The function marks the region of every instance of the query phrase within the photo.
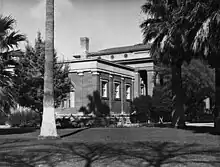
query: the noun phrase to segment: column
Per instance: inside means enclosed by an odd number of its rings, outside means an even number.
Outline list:
[[[112,115],[112,107],[113,93],[113,76],[111,75],[109,75],[109,92],[108,90],[109,94],[109,103],[110,115]]]
[[[140,75],[138,71],[135,73],[134,84],[134,98],[135,98],[140,96]]]
[[[134,98],[134,88],[135,80],[132,78],[131,92],[131,99],[133,102]]]
[[[148,91],[147,89],[148,95],[152,96],[153,95],[154,81],[153,76],[154,78],[154,71],[152,70],[148,71],[146,71],[147,73],[147,87]]]
[[[80,76],[81,88],[80,86],[81,92],[81,97],[80,98],[81,102],[81,106],[83,106],[83,74],[84,76],[83,72],[79,72],[78,75]]]
[[[124,114],[124,94],[125,96],[124,89],[124,79],[122,76],[121,81],[121,114]]]

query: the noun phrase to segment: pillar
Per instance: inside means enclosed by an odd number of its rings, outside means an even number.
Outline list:
[[[124,114],[124,98],[125,100],[124,95],[125,95],[124,90],[124,79],[122,76],[121,81],[121,114]]]
[[[110,115],[112,115],[112,108],[113,94],[114,94],[113,91],[113,76],[111,75],[109,75],[109,89],[108,87],[109,91],[108,90],[109,94],[109,103]]]
[[[134,98],[141,96],[140,95],[140,75],[138,71],[136,73],[135,71],[134,85]]]
[[[154,75],[154,71],[152,70],[150,71],[146,71],[147,73],[147,90],[148,88],[147,92],[149,96],[150,94],[151,98],[153,94],[154,82],[154,78],[153,80]]]
[[[134,98],[134,87],[135,81],[136,80],[132,79],[131,92],[131,99],[133,102]]]
[[[84,76],[83,72],[79,72],[78,75],[80,76],[81,88],[80,86],[81,91],[80,89],[81,93],[81,97],[80,98],[81,102],[81,106],[83,106],[83,74]]]

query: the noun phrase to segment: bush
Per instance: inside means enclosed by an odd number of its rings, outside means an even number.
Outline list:
[[[5,123],[6,123],[8,119],[7,115],[5,115],[5,114],[0,112],[0,125],[5,125]]]
[[[152,104],[152,100],[150,96],[143,96],[142,94],[142,96],[135,98],[132,104],[131,114],[130,119],[132,123],[136,123],[138,122],[142,123],[145,122],[150,119],[150,112]]]
[[[9,124],[13,127],[36,127],[40,125],[40,115],[33,111],[24,111],[20,112],[16,112],[11,114],[8,119]]]
[[[153,92],[152,101],[151,116],[151,120],[154,122],[161,122],[161,120],[165,121],[171,121],[171,114],[173,106],[172,97],[171,93],[170,95],[169,93],[171,92],[167,92],[166,87],[158,85],[157,84],[154,88]]]

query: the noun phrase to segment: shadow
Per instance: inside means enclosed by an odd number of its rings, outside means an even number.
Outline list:
[[[29,127],[27,128],[8,128],[0,129],[0,135],[6,135],[13,134],[17,134],[30,133],[36,131],[36,128],[35,127],[31,128],[33,127]]]
[[[123,143],[78,143],[71,141],[39,141],[35,140],[25,144],[24,142],[15,141],[15,143],[11,143],[0,145],[0,166],[16,166],[31,167],[45,165],[49,167],[66,166],[77,166],[81,167],[102,166],[150,166],[154,167],[171,166],[209,166],[218,167],[220,164],[220,150],[214,146],[206,146],[198,144],[182,144],[178,143],[154,141]],[[6,146],[11,145],[6,149],[2,149],[4,145]],[[12,146],[16,144],[16,148]]]
[[[164,132],[164,129],[154,128],[156,129],[149,128],[137,129],[126,131],[130,135],[124,133],[125,131],[117,129],[113,132],[108,129],[97,129],[91,133],[87,133],[91,130],[86,131],[87,135],[76,135],[71,138],[66,137],[89,128],[79,129],[73,132],[61,136],[63,140],[37,140],[37,138],[33,139],[32,134],[23,136],[22,138],[18,139],[17,135],[13,135],[0,138],[0,166],[5,166],[16,167],[20,166],[24,167],[47,166],[47,167],[70,166],[88,167],[95,166],[107,166],[111,167],[118,166],[123,166],[127,167],[132,166],[142,167],[147,166],[155,167],[172,166],[205,166],[220,167],[220,152],[218,140],[220,139],[215,137],[209,139],[204,135],[198,135],[186,133],[181,130]],[[178,131],[179,136],[175,137],[169,137],[173,134]],[[145,135],[141,137],[141,133],[146,133],[147,129],[147,139]],[[120,136],[126,136],[125,140],[120,139]],[[201,142],[200,138],[205,138],[205,140]],[[98,140],[97,135],[103,140]],[[83,140],[86,136],[89,140]],[[135,135],[135,141],[132,135]],[[130,140],[129,137],[133,139]]]
[[[89,127],[84,128],[78,129],[74,131],[71,133],[70,133],[63,135],[59,136],[62,138],[70,136],[83,131],[87,129],[89,129]]]
[[[110,109],[108,105],[100,96],[100,92],[98,91],[94,91],[92,95],[88,95],[87,97],[89,101],[89,104],[88,102],[87,107],[83,106],[81,107],[79,111],[83,112],[86,115],[91,114],[91,113],[95,115],[97,117],[105,117],[109,115],[110,113]]]
[[[199,126],[191,126],[187,125],[184,129],[185,130],[189,130],[193,132],[194,133],[208,133],[214,135],[220,135],[219,133],[217,133],[214,127],[201,126],[197,127]]]

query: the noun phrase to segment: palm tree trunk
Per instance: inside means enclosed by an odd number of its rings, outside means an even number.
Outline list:
[[[184,99],[182,86],[181,73],[181,65],[179,65],[173,64],[171,68],[172,72],[172,90],[174,98],[174,105],[172,115],[172,126],[175,127],[183,127],[185,126],[185,122],[184,105]]]
[[[50,137],[54,138],[58,137],[56,128],[55,119],[54,97],[53,78],[53,63],[54,57],[53,59],[54,51],[54,0],[46,0],[46,29],[45,50],[45,62],[44,83],[44,89],[43,110],[43,115],[41,129],[39,138],[45,138]]]
[[[216,88],[215,93],[215,102],[214,117],[214,125],[216,129],[217,132],[220,133],[220,68],[215,68],[215,86],[216,86],[215,90]]]

